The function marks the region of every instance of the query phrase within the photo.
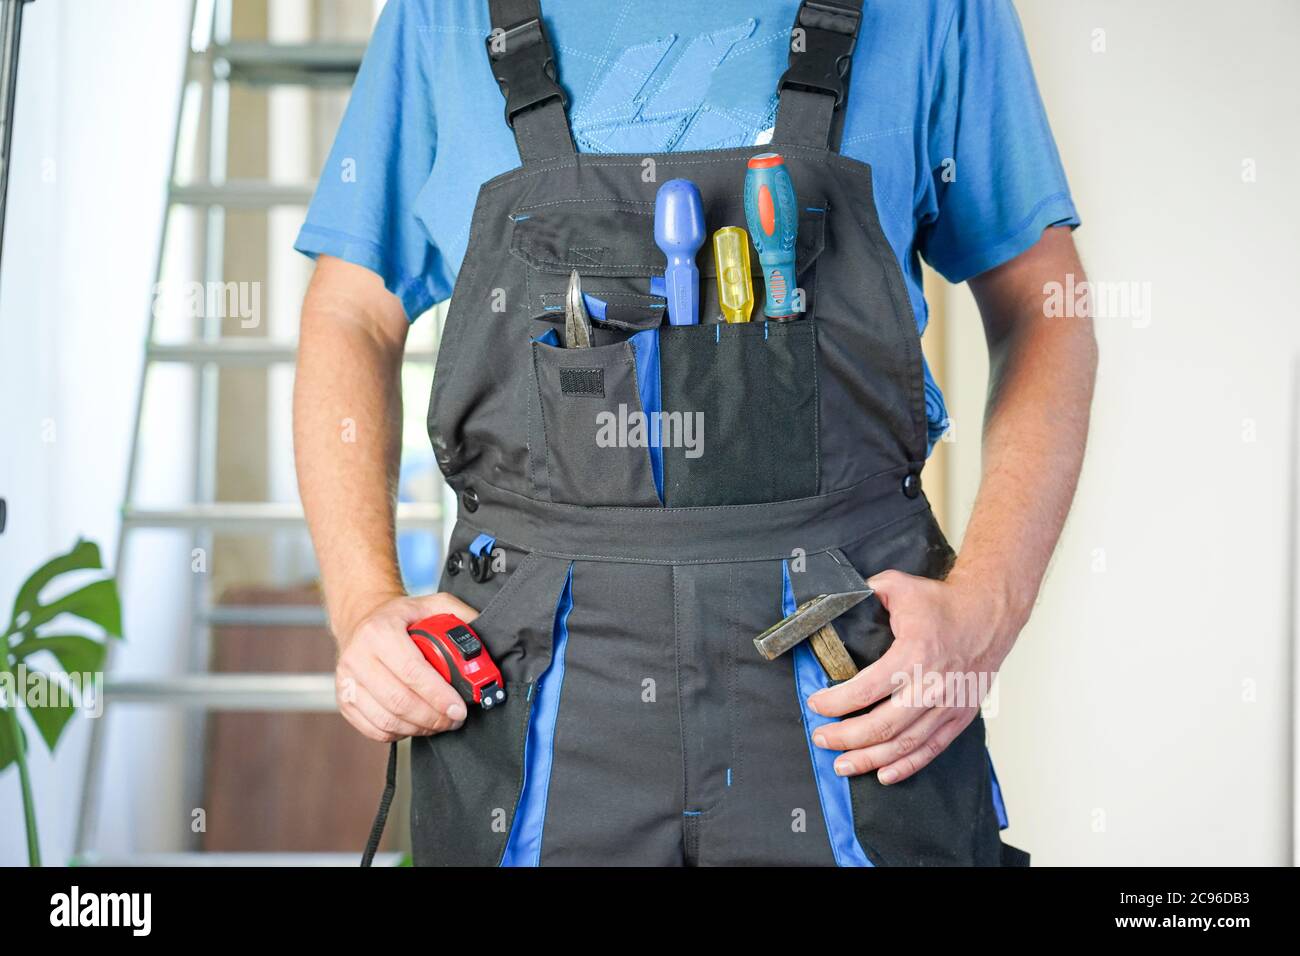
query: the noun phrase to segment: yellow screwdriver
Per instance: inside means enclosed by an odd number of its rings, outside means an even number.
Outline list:
[[[714,234],[713,243],[717,281],[721,311],[727,323],[749,323],[754,300],[749,251],[749,238],[745,229],[733,226],[719,228]]]

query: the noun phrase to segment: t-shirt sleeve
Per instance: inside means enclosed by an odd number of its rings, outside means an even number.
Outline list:
[[[386,287],[400,299],[410,320],[450,294],[451,283],[435,247],[415,215],[415,201],[431,170],[436,147],[436,129],[422,10],[414,0],[389,0],[378,20],[358,73],[346,111],[294,247],[308,256],[331,255],[370,269],[382,278]]]
[[[940,52],[933,88],[927,141],[929,181],[921,191],[916,212],[919,251],[930,264],[950,281],[957,284],[1014,258],[1032,246],[1048,226],[1080,224],[1037,86],[1018,17],[1010,0],[957,0]]]

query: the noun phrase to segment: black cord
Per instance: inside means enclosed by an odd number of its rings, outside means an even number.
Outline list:
[[[361,867],[371,867],[385,828],[387,817],[395,794],[398,756],[398,741],[391,743],[386,775],[386,781],[376,816],[360,863]]]

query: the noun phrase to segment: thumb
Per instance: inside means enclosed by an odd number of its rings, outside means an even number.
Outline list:
[[[866,580],[866,585],[872,589],[884,608],[888,611],[891,607],[891,602],[897,599],[905,589],[909,587],[915,576],[896,570],[887,570],[876,574]]]

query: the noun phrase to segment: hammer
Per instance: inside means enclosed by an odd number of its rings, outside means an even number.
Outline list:
[[[831,681],[844,681],[856,676],[858,669],[831,622],[845,612],[867,598],[874,592],[870,589],[819,595],[798,606],[794,612],[756,637],[754,643],[760,654],[767,660],[773,660],[807,639],[815,655]]]

